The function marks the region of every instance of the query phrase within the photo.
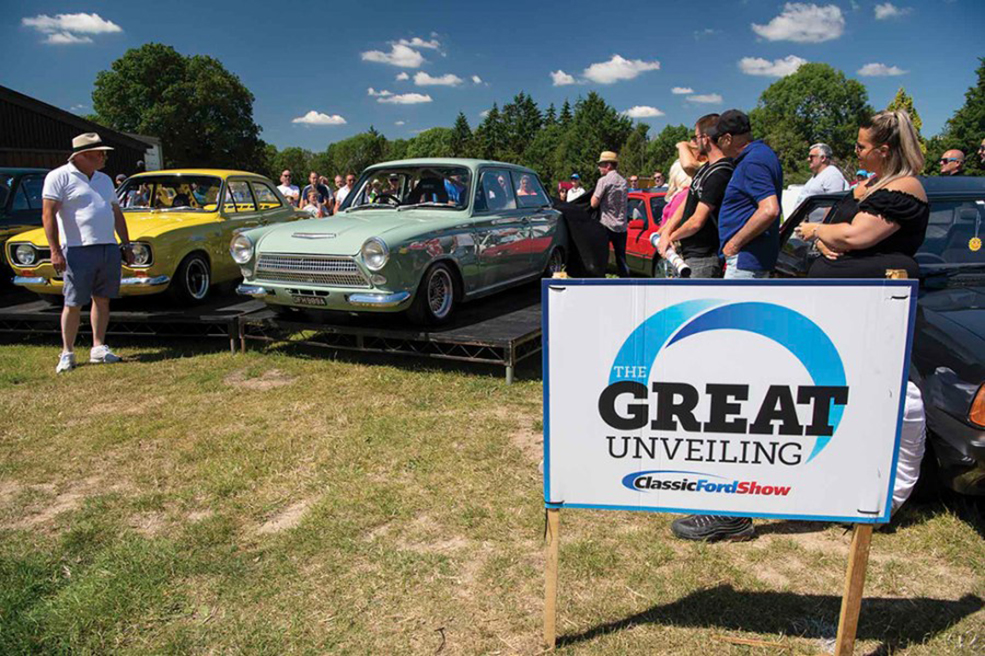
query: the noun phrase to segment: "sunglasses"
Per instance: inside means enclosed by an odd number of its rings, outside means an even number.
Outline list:
[[[951,162],[960,162],[963,160],[956,158],[942,158],[939,160],[939,164],[945,164]]]

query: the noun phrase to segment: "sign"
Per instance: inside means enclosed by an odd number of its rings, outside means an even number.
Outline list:
[[[711,514],[867,523],[889,522],[916,304],[916,280],[856,280],[673,281],[669,280],[544,280],[544,490],[546,506]]]

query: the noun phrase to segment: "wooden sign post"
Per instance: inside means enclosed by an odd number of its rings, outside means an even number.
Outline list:
[[[849,656],[853,654],[856,635],[873,529],[871,525],[856,524],[851,543],[845,584],[841,607],[836,644],[835,656]]]
[[[556,508],[547,509],[545,538],[546,544],[546,570],[544,624],[544,643],[547,648],[553,650],[556,644],[556,608],[559,550],[559,537],[560,509]]]

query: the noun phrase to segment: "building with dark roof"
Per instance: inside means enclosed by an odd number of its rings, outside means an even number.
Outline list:
[[[97,132],[104,143],[115,149],[110,155],[104,172],[113,177],[120,173],[128,176],[138,172],[137,162],[147,162],[147,150],[156,146],[159,155],[159,139],[147,140],[110,129],[71,113],[0,85],[0,167],[36,167],[52,169],[64,164],[70,155],[72,139],[82,133]]]

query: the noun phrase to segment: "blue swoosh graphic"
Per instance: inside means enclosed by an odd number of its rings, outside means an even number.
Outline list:
[[[656,358],[662,349],[667,348],[689,336],[712,330],[724,329],[741,330],[761,335],[783,346],[800,361],[811,377],[814,384],[820,386],[845,386],[845,372],[839,353],[826,333],[810,319],[791,309],[770,303],[748,302],[721,305],[722,301],[713,299],[696,299],[671,306],[651,316],[633,331],[620,350],[613,366],[647,366],[647,376],[616,378],[614,368],[610,374],[609,384],[623,380],[631,380],[646,385]],[[829,417],[834,432],[838,429],[845,406],[832,403]],[[817,456],[829,442],[831,437],[817,437],[807,463]]]
[[[671,336],[680,326],[708,308],[723,303],[714,299],[696,299],[677,304],[661,310],[645,320],[629,335],[617,355],[610,374],[609,385],[625,379],[647,385],[650,370],[657,355]],[[620,366],[637,367],[641,365],[647,366],[647,374],[620,378],[616,377],[615,367]]]

